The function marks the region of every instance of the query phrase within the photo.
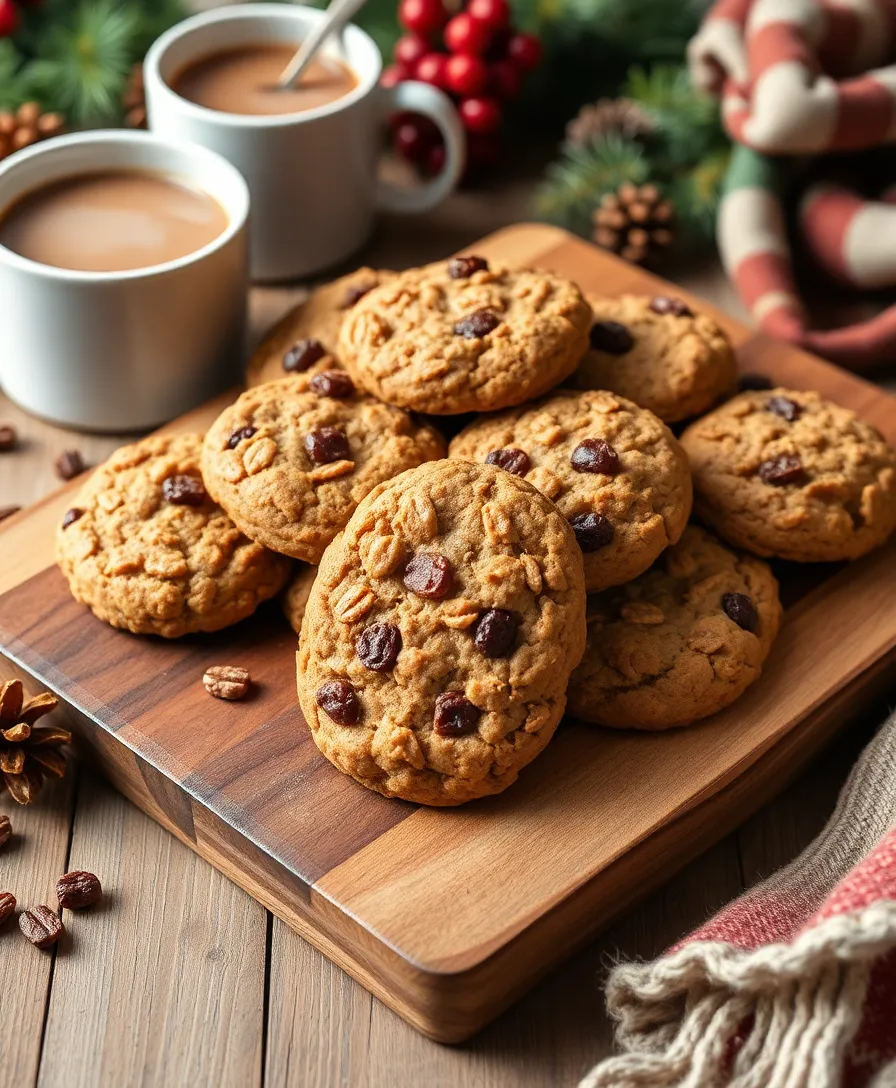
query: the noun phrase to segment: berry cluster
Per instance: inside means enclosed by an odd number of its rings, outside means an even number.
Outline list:
[[[474,167],[495,162],[499,151],[498,134],[502,121],[502,104],[514,100],[520,92],[523,76],[539,64],[542,52],[541,42],[534,35],[513,31],[508,0],[467,0],[464,9],[450,17],[442,0],[400,0],[397,17],[406,32],[395,44],[392,65],[383,72],[382,83],[388,87],[412,78],[435,86],[453,97],[468,138],[468,163]],[[399,114],[392,125],[395,152],[431,176],[439,172],[444,162],[444,147],[435,124],[418,114]],[[447,51],[440,49],[439,37]]]

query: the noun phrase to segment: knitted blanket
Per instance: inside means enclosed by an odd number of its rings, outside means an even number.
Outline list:
[[[622,1053],[601,1063],[582,1081],[580,1088],[853,1088],[896,1086],[896,718],[893,714],[866,748],[842,791],[835,812],[821,834],[796,860],[727,906],[709,922],[653,963],[624,964],[613,969],[607,985],[607,1008],[617,1022],[617,1040]]]
[[[719,216],[717,233],[722,259],[746,305],[765,330],[846,365],[863,368],[892,359],[896,351],[896,306],[867,322],[831,331],[812,331],[795,286],[781,199],[793,176],[793,167],[809,155],[874,148],[896,141],[896,0],[718,0],[689,46],[689,64],[695,85],[720,96],[723,121],[736,146]],[[800,200],[799,227],[806,249],[819,267],[844,284],[862,289],[896,286],[896,191],[890,188],[871,199],[841,186],[820,184],[810,187]]]

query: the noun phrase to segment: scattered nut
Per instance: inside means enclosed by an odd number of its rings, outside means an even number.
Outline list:
[[[6,424],[0,425],[0,452],[5,452],[14,448],[17,444],[17,432],[13,426]]]
[[[0,926],[14,913],[16,906],[16,901],[15,896],[8,892],[0,892]]]
[[[81,909],[94,905],[102,899],[102,888],[99,880],[94,874],[84,871],[72,871],[59,878],[56,885],[56,893],[60,908],[75,910]]]
[[[45,905],[39,905],[22,912],[19,916],[19,925],[22,932],[28,941],[37,947],[47,949],[56,943],[65,932],[65,928],[57,914]]]
[[[213,666],[207,670],[203,676],[203,683],[208,693],[217,698],[228,700],[238,700],[244,698],[248,691],[251,683],[250,673],[246,669],[236,666]]]
[[[0,814],[0,848],[6,845],[12,836],[12,829],[10,820],[8,816],[4,814]]]
[[[55,469],[59,477],[64,480],[70,480],[81,474],[86,468],[81,452],[77,450],[65,450],[56,458],[55,465]]]

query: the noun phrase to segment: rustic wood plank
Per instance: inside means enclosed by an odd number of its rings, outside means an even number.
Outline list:
[[[261,907],[98,779],[85,772],[79,792],[68,868],[94,871],[104,883],[105,903],[97,910],[63,914],[69,934],[58,958],[49,1002],[43,1058],[38,1082],[41,1088],[79,1084],[139,1085],[208,1084],[246,1088],[261,1083],[266,915]]]

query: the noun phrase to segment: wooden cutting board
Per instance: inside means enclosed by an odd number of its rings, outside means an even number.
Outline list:
[[[604,925],[767,801],[829,737],[878,694],[896,655],[896,541],[852,566],[817,568],[782,566],[778,572],[788,605],[784,625],[761,679],[735,706],[691,728],[657,735],[616,732],[569,723],[507,794],[452,810],[433,810],[384,799],[343,776],[318,754],[295,702],[294,637],[273,603],[228,632],[171,643],[135,637],[105,626],[72,600],[52,558],[54,528],[71,501],[71,484],[0,527],[0,649],[4,676],[21,675],[29,688],[57,691],[82,749],[132,801],[239,884],[420,1030],[440,1041],[459,1041],[477,1030]],[[588,293],[682,292],[551,227],[511,227],[470,248],[493,259],[546,268],[575,279]],[[798,388],[816,389],[857,411],[896,441],[896,398],[799,351],[755,334],[717,314],[737,346],[741,367]],[[245,665],[258,683],[253,698],[229,705],[209,698],[200,683],[204,668],[221,662]],[[216,415],[226,397],[173,423],[174,430],[200,429]]]

